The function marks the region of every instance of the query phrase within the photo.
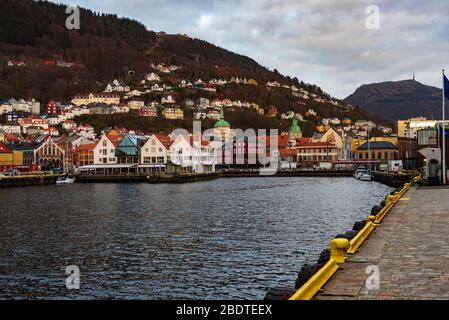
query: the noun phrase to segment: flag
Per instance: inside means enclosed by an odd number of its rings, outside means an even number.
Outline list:
[[[444,74],[443,78],[444,76],[444,90],[445,96],[448,100],[449,98],[449,81],[448,79]]]

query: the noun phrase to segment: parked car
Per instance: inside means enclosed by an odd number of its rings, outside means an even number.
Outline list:
[[[4,177],[5,176],[9,176],[12,177],[17,175],[17,170],[15,169],[10,169],[3,172]]]

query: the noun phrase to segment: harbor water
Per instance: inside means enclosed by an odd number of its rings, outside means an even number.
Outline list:
[[[380,203],[391,188],[376,182],[362,182],[352,178],[307,178],[301,177],[279,178],[232,178],[185,184],[87,184],[57,185],[4,189],[0,190],[0,299],[262,299],[268,286],[293,286],[298,271],[303,263],[316,260],[321,250],[329,247],[330,240],[337,234],[351,229],[354,222],[366,218],[372,206]],[[80,271],[80,288],[74,291],[66,288],[66,266],[77,266]]]

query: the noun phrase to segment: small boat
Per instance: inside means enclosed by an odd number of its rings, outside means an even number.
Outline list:
[[[364,167],[359,167],[354,173],[354,178],[360,179],[361,175],[364,174],[368,173],[368,170]]]
[[[370,173],[366,172],[367,173],[363,173],[361,174],[359,179],[362,181],[371,181],[372,179],[372,175]]]
[[[62,177],[57,179],[56,184],[71,184],[75,182],[75,178],[71,178],[67,176],[66,177]]]

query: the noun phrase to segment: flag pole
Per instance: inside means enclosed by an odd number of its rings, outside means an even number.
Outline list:
[[[444,69],[442,70],[443,76],[443,81],[442,108],[443,135],[442,144],[443,144],[442,149],[442,154],[443,152],[442,159],[442,167],[443,175],[442,173],[443,180],[443,184],[446,184],[446,153],[445,134],[445,85],[445,76]]]

